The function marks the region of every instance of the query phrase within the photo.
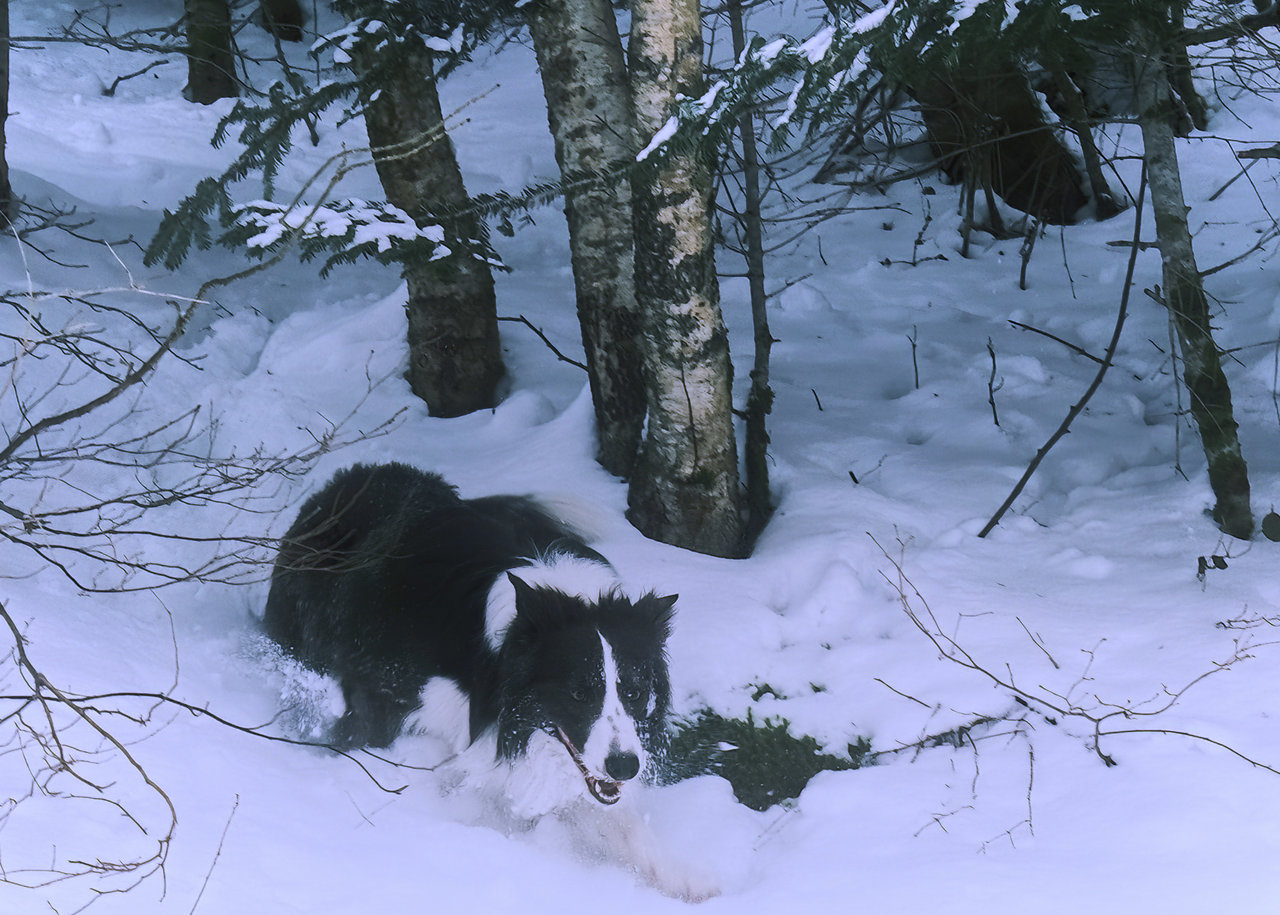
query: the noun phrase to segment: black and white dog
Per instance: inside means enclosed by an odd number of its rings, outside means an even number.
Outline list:
[[[401,464],[357,465],[343,471],[306,502],[281,544],[263,617],[266,634],[302,664],[337,680],[347,707],[331,738],[342,746],[386,746],[395,739],[429,683],[451,683],[467,699],[470,741],[492,733],[498,758],[517,764],[530,753],[553,755],[591,797],[605,806],[619,801],[624,783],[642,774],[663,746],[670,691],[664,651],[676,598],[648,593],[634,599],[624,595],[608,562],[531,498],[503,496],[464,500],[439,476]]]

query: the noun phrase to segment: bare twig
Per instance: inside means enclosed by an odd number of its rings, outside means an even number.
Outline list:
[[[1118,723],[1159,716],[1170,710],[1191,690],[1212,676],[1228,671],[1238,664],[1253,657],[1252,652],[1261,647],[1280,644],[1276,642],[1248,645],[1236,642],[1234,650],[1226,660],[1213,662],[1210,668],[1176,689],[1162,688],[1157,701],[1143,705],[1108,703],[1094,695],[1095,704],[1089,707],[1045,689],[1033,691],[1017,685],[1011,673],[999,674],[979,660],[954,637],[945,633],[928,602],[907,576],[900,560],[896,559],[872,536],[873,541],[894,569],[894,577],[881,573],[897,594],[900,605],[907,617],[945,659],[986,678],[1013,697],[1018,704],[1037,710],[1053,724],[1064,717],[1087,721],[1092,729],[1092,750],[1108,766],[1116,766],[1116,760],[1102,749],[1104,738],[1129,734],[1163,734],[1194,739],[1219,747],[1255,767],[1280,776],[1280,768],[1249,756],[1234,747],[1208,736],[1171,728],[1117,727]],[[1087,652],[1091,664],[1094,653]],[[1087,669],[1082,679],[1089,677]]]
[[[69,865],[83,867],[83,873],[137,874],[139,882],[164,870],[177,822],[177,810],[168,793],[156,783],[123,742],[99,723],[89,709],[63,692],[46,677],[27,654],[25,637],[4,605],[0,602],[0,617],[13,638],[13,657],[32,691],[26,702],[38,704],[42,710],[47,729],[35,739],[45,757],[49,773],[66,772],[100,796],[111,786],[95,784],[80,773],[78,761],[70,756],[52,712],[53,702],[68,710],[115,750],[154,795],[161,800],[167,812],[167,822],[155,840],[155,849],[150,855],[130,860],[84,862],[70,860]],[[61,879],[71,875],[55,870],[49,879]],[[130,816],[131,820],[146,834],[146,829]],[[118,801],[108,800],[120,808]]]
[[[128,74],[116,77],[113,81],[111,85],[103,90],[103,95],[107,97],[113,97],[120,84],[125,81],[144,75],[151,70],[157,67],[168,64],[168,60],[161,58],[153,61],[140,69]]]
[[[523,314],[515,317],[505,316],[499,316],[497,320],[508,322],[519,323],[524,325],[534,332],[559,360],[574,366],[584,371],[588,371],[588,367],[583,363],[565,355],[552,343],[541,329],[537,327]]]
[[[920,380],[918,362],[918,325],[912,325],[912,332],[907,338],[911,346],[911,355],[913,371],[914,389],[919,391],[920,385]]]
[[[220,838],[215,854],[203,882],[190,911],[190,915],[194,914],[199,905],[213,872],[221,856],[227,835],[239,805],[240,799],[238,794],[236,797]]]
[[[1042,640],[1028,629],[1020,617],[1016,617],[1017,621],[1034,645],[1043,652],[1055,669],[1060,669],[1060,666],[1044,645]]]
[[[1020,494],[1050,449],[1068,432],[1073,421],[1080,414],[1099,387],[1114,358],[1127,313],[1131,283],[1136,263],[1141,227],[1141,217],[1146,186],[1146,170],[1144,165],[1137,203],[1135,208],[1134,245],[1131,251],[1118,311],[1112,336],[1095,377],[1078,402],[1072,406],[1061,424],[1037,452],[1021,477],[1003,503],[985,525],[978,536],[984,538],[990,533]]]
[[[1102,364],[1103,360],[1084,349],[1062,338],[1034,326],[1010,319],[1008,323],[1015,328],[1038,334],[1062,344],[1076,353],[1098,364]]]
[[[987,346],[991,364],[991,369],[988,381],[988,401],[995,426],[1000,427],[1000,423],[995,398],[996,391],[1003,385],[996,385],[997,369],[996,355],[992,340],[988,337]]]

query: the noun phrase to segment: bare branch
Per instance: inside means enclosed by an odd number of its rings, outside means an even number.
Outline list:
[[[1114,359],[1126,317],[1141,228],[1141,217],[1146,185],[1146,170],[1144,166],[1135,214],[1134,243],[1130,256],[1112,336],[1098,370],[1090,384],[1079,400],[1069,410],[1061,424],[1036,453],[1023,474],[1002,504],[984,526],[978,536],[983,539],[991,532],[1025,487],[1043,459],[1052,448],[1069,430],[1072,423],[1083,410],[1093,395],[1097,391]]]
[[[1210,668],[1177,688],[1162,687],[1159,695],[1143,703],[1110,703],[1093,694],[1093,705],[1085,706],[1065,695],[1060,695],[1042,687],[1035,691],[1017,685],[1011,672],[998,674],[970,653],[956,638],[945,633],[928,602],[907,576],[899,559],[895,559],[875,538],[870,537],[894,569],[894,576],[881,575],[897,593],[900,605],[910,621],[934,646],[942,657],[966,669],[979,674],[1010,694],[1019,705],[1038,711],[1052,725],[1061,719],[1070,718],[1088,722],[1092,729],[1092,750],[1108,766],[1116,766],[1116,760],[1102,749],[1103,738],[1140,733],[1186,737],[1220,747],[1255,767],[1280,775],[1280,768],[1250,756],[1222,741],[1200,734],[1172,728],[1150,727],[1146,728],[1116,727],[1116,723],[1159,716],[1169,711],[1191,690],[1209,678],[1232,669],[1236,665],[1251,658],[1258,648],[1280,645],[1278,641],[1249,645],[1237,641],[1231,655],[1223,661],[1215,661]],[[1080,682],[1088,682],[1093,655],[1092,651]],[[1048,655],[1041,641],[1028,631],[1028,638]]]
[[[58,688],[37,667],[26,652],[26,639],[4,605],[0,602],[0,617],[13,638],[13,657],[31,689],[31,696],[23,698],[23,706],[38,705],[44,714],[45,730],[39,731],[25,724],[28,735],[33,737],[44,758],[44,770],[48,777],[66,772],[94,792],[98,799],[111,803],[127,813],[119,802],[102,795],[111,786],[95,784],[82,773],[80,761],[72,755],[62,736],[64,729],[57,723],[53,714],[53,703],[68,710],[102,739],[123,759],[152,793],[162,801],[167,813],[167,824],[160,830],[153,853],[145,857],[107,861],[67,861],[68,866],[82,868],[79,872],[52,871],[44,882],[91,874],[136,874],[139,882],[159,872],[163,872],[177,822],[177,811],[170,796],[153,779],[124,743],[99,723],[91,711]],[[130,818],[143,833],[149,832],[129,814]],[[7,872],[3,878],[12,882],[15,875]],[[22,721],[20,711],[13,716]]]

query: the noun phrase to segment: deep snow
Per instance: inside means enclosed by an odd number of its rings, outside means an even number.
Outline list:
[[[1124,277],[1132,215],[1048,233],[1036,246],[1027,291],[1018,290],[1018,243],[978,235],[971,258],[960,258],[954,190],[930,179],[863,198],[771,259],[774,404],[771,427],[778,512],[750,560],[716,560],[647,541],[624,523],[625,486],[594,465],[585,379],[518,324],[502,326],[512,390],[497,410],[451,420],[430,419],[404,383],[403,291],[393,270],[363,263],[318,280],[314,266],[288,262],[219,291],[174,359],[166,361],[119,428],[138,431],[199,404],[209,453],[304,450],[335,423],[351,444],[321,458],[303,479],[263,484],[246,506],[172,506],[154,523],[187,532],[280,535],[303,497],[348,462],[397,459],[440,471],[466,494],[538,492],[596,505],[601,548],[627,580],[681,595],[670,655],[678,709],[781,717],[833,749],[863,735],[885,751],[987,716],[1007,719],[953,746],[887,756],[874,768],[818,775],[796,802],[758,813],[735,803],[727,783],[711,775],[633,797],[668,855],[713,895],[700,909],[733,913],[873,910],[977,912],[1274,912],[1280,901],[1280,777],[1237,756],[1280,767],[1275,632],[1280,605],[1275,543],[1223,541],[1205,514],[1210,498],[1194,433],[1179,424],[1166,318],[1141,290],[1158,282],[1158,254],[1141,255],[1118,365],[998,528],[985,540],[975,535],[1092,377],[1094,364],[1008,320],[1034,325],[1099,354],[1109,337]],[[609,857],[584,856],[558,822],[512,832],[469,791],[436,773],[341,757],[248,735],[162,705],[142,725],[102,718],[172,801],[178,822],[163,874],[92,904],[101,913],[628,912],[683,911]],[[86,234],[146,241],[160,213],[229,157],[207,141],[226,103],[206,110],[180,100],[184,69],[177,57],[103,97],[100,89],[147,59],[69,44],[15,47],[7,153],[19,194],[94,219]],[[25,632],[29,655],[54,684],[72,692],[162,691],[242,725],[271,723],[298,680],[282,676],[255,650],[254,625],[266,584],[188,584],[152,593],[87,594],[9,543],[0,599]],[[1269,246],[1210,278],[1259,518],[1280,488],[1280,412],[1277,408],[1280,267],[1274,255],[1277,164],[1264,159],[1213,201],[1209,198],[1240,169],[1232,145],[1265,145],[1280,135],[1275,100],[1221,90],[1210,135],[1183,142],[1182,161],[1201,268],[1233,258],[1270,233]],[[40,755],[10,716],[0,732],[0,866],[13,882],[40,882],[68,861],[146,856],[169,822],[164,807],[111,748],[80,725],[67,732],[91,758],[85,769],[134,819],[63,774],[31,798],[28,766]],[[446,108],[470,104],[453,135],[472,192],[515,187],[555,173],[531,52],[517,44],[466,67],[444,86]],[[111,299],[156,322],[173,311],[159,295],[191,295],[205,279],[243,266],[225,250],[197,254],[176,275],[144,268],[136,245],[101,248],[49,230],[30,241],[71,268],[7,240],[0,265],[8,298],[30,290],[123,289]],[[576,348],[564,220],[552,206],[497,245],[511,272],[497,277],[501,314],[529,316],[564,351]],[[1152,712],[1195,683],[1159,716],[1108,718],[1105,729],[1152,728],[1195,735],[1115,734],[1096,747],[1092,723],[1023,706],[988,676],[944,659],[903,608],[998,677],[1056,705]],[[106,874],[27,889],[0,882],[0,912],[68,912],[135,878]],[[721,283],[742,393],[750,358],[745,282]],[[13,3],[13,34],[38,35],[69,20],[73,3]],[[317,149],[300,142],[280,184],[296,186],[342,142],[363,142],[355,124]],[[0,404],[6,431],[19,423],[15,391],[39,389],[57,367],[21,361]],[[129,473],[77,466],[65,483],[108,492]],[[42,307],[53,324],[113,319],[49,298]],[[425,738],[405,737],[389,755],[411,765],[437,752]],[[119,27],[176,13],[150,1],[116,13]],[[150,543],[175,562],[198,562],[202,546]],[[1229,567],[1196,579],[1198,556],[1226,555]],[[16,485],[3,501],[72,498]],[[4,693],[22,692],[12,656],[0,662]],[[378,199],[369,169],[352,177],[350,193]],[[1137,136],[1118,132],[1111,148],[1133,153]],[[997,427],[987,400],[995,350]],[[120,700],[134,714],[151,703]]]

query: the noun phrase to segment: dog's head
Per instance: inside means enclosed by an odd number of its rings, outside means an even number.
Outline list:
[[[676,596],[660,597],[652,593],[633,600],[611,590],[593,601],[545,587],[532,587],[511,575],[516,597],[516,614],[505,634],[500,658],[503,695],[498,724],[498,751],[511,759],[522,753],[537,730],[557,739],[579,771],[590,794],[603,804],[617,802],[623,783],[641,775],[663,739],[670,696],[665,650]]]

